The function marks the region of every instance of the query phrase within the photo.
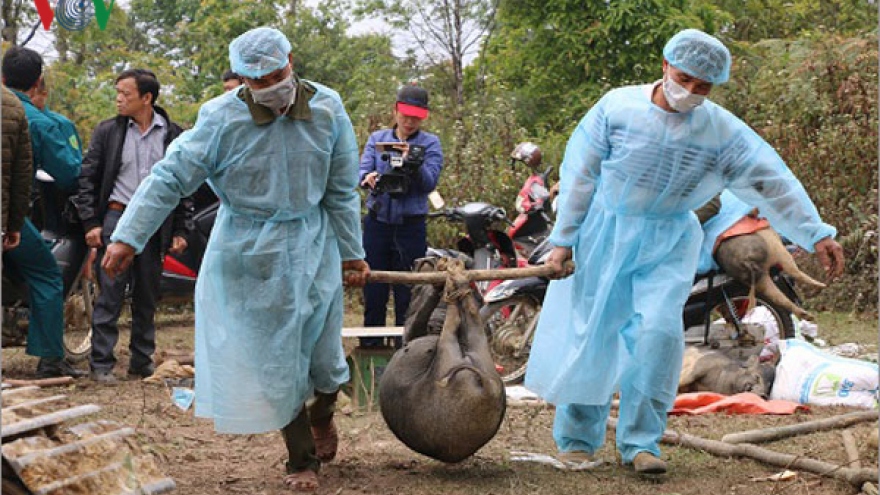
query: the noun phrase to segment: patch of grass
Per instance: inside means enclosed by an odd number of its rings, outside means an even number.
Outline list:
[[[878,342],[878,321],[876,316],[862,315],[840,312],[821,312],[817,314],[818,337],[824,340],[830,345],[837,345],[849,342],[876,346]]]

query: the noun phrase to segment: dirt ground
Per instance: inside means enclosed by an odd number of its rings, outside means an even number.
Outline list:
[[[376,494],[570,494],[791,494],[827,495],[859,493],[847,483],[800,471],[793,480],[777,483],[752,480],[778,473],[784,469],[741,458],[722,458],[681,446],[663,446],[663,457],[669,462],[670,474],[662,481],[643,480],[618,462],[613,444],[613,432],[609,432],[605,448],[599,452],[605,464],[588,472],[561,471],[543,464],[511,461],[511,450],[550,454],[556,452],[551,437],[553,410],[548,406],[510,407],[498,435],[472,458],[455,465],[446,465],[410,451],[390,433],[378,412],[354,412],[349,402],[343,398],[338,421],[341,437],[338,459],[322,468],[318,493],[339,495]],[[278,433],[241,436],[217,435],[208,420],[194,418],[192,411],[183,412],[171,403],[169,387],[127,380],[112,386],[100,386],[83,378],[73,385],[50,390],[68,395],[76,404],[92,403],[103,407],[97,417],[111,419],[137,428],[140,442],[158,458],[161,469],[178,483],[176,493],[191,495],[226,494],[256,494],[277,495],[289,493],[281,484],[285,449]],[[725,433],[793,424],[850,412],[857,409],[812,407],[810,411],[788,416],[730,416],[722,415],[671,417],[669,429],[719,441]],[[814,458],[839,466],[847,462],[839,430],[806,435],[762,445],[772,450]],[[160,350],[192,350],[192,322],[179,319],[162,323],[157,333]],[[4,378],[28,378],[36,361],[19,348],[9,348],[2,351]],[[863,467],[878,467],[877,451],[866,444],[877,424],[863,424],[850,428],[856,439]],[[121,375],[127,368],[127,332],[122,332],[116,372]]]

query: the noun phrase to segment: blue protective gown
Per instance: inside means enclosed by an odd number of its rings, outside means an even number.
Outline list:
[[[693,211],[726,187],[749,204],[758,206],[772,224],[783,226],[798,244],[812,249],[815,242],[836,232],[822,221],[803,188],[773,149],[737,117],[708,100],[690,113],[670,113],[651,103],[652,85],[619,88],[608,93],[585,115],[569,140],[561,170],[558,218],[549,240],[555,245],[572,247],[576,270],[571,278],[550,283],[528,364],[525,386],[558,406],[554,435],[560,450],[597,450],[604,440],[604,422],[613,392],[621,391],[621,414],[617,437],[623,460],[628,463],[641,450],[659,455],[658,443],[677,389],[683,349],[682,310],[694,277],[703,234]]]
[[[320,85],[299,80],[296,99],[299,117],[288,114],[258,126],[235,90],[205,103],[193,129],[182,134],[137,190],[111,239],[132,245],[139,252],[181,197],[193,193],[206,179],[222,201],[196,284],[195,381],[196,416],[213,418],[218,433],[258,433],[282,428],[293,420],[312,391],[333,392],[349,378],[341,341],[343,310],[341,260],[364,259],[357,188],[358,150],[351,122],[337,93]]]

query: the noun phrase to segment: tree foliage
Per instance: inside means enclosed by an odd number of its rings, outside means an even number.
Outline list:
[[[457,111],[465,102],[464,85],[464,65],[467,57],[476,55],[481,43],[493,27],[498,0],[453,0],[435,1],[355,0],[357,14],[377,15],[394,28],[407,33],[412,41],[409,56],[418,55],[431,66],[449,68],[450,92]]]
[[[431,116],[424,128],[439,135],[447,158],[439,189],[450,204],[484,200],[512,210],[515,195],[528,171],[511,168],[507,157],[517,142],[528,139],[542,146],[546,165],[558,165],[571,129],[597,99],[613,86],[654,81],[661,76],[662,48],[668,38],[682,28],[697,28],[720,36],[735,55],[731,83],[714,89],[711,97],[744,119],[775,147],[804,184],[825,218],[837,227],[848,257],[847,280],[828,289],[820,303],[839,308],[867,309],[876,305],[877,145],[877,0],[472,0],[327,0],[312,9],[299,0],[133,0],[126,6],[117,2],[105,32],[93,24],[79,33],[53,26],[54,44],[47,73],[52,108],[73,118],[86,142],[96,123],[115,114],[114,78],[121,69],[146,66],[158,74],[163,89],[159,101],[180,124],[192,125],[201,104],[221,93],[220,75],[229,68],[228,44],[236,36],[261,24],[280,28],[292,42],[295,68],[300,76],[330,86],[341,94],[362,144],[373,130],[388,125],[397,87],[414,78],[431,92]],[[23,41],[37,17],[31,1],[0,0],[6,44]],[[392,33],[350,35],[351,21],[368,16],[382,19],[398,34],[408,32],[410,45],[403,56],[395,55]],[[448,247],[460,229],[437,222],[430,227],[430,242]]]
[[[838,228],[840,241],[848,257],[846,278],[821,295],[818,301],[839,309],[874,309],[877,301],[878,149],[878,51],[875,37],[842,38],[828,35],[819,39],[765,40],[752,45],[748,55],[738,59],[731,82],[718,91],[718,101],[739,115],[773,145],[805,187],[819,209],[824,220]]]
[[[603,2],[585,2],[574,0],[511,0],[502,2],[498,15],[496,33],[490,41],[484,62],[498,85],[508,90],[517,103],[518,119],[528,128],[536,129],[543,125],[556,130],[569,129],[600,96],[613,86],[644,82],[659,78],[662,58],[662,48],[668,38],[683,28],[694,27],[715,34],[730,17],[709,3],[698,0],[627,0]]]
[[[726,35],[735,40],[754,42],[766,39],[790,39],[798,37],[812,37],[830,34],[849,36],[863,34],[877,28],[877,18],[878,6],[875,0],[715,0],[718,7],[729,13],[733,21],[727,26]]]

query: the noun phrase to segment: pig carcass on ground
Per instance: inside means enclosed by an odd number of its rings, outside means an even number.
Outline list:
[[[760,363],[756,355],[751,356],[745,363],[739,361],[722,352],[699,346],[686,346],[683,361],[678,391],[682,393],[687,392],[709,391],[726,395],[731,395],[744,392],[751,392],[765,398],[769,395],[771,388],[775,371],[773,364],[767,363]]]

